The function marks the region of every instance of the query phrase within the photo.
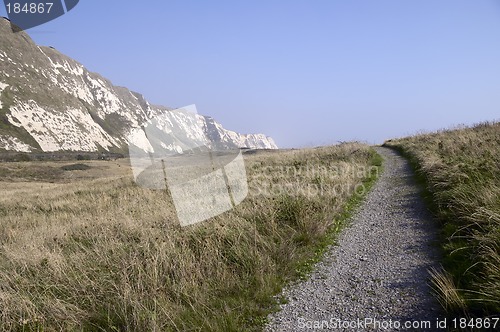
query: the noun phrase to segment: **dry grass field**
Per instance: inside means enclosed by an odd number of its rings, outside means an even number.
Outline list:
[[[452,314],[462,314],[482,316],[500,313],[500,122],[478,124],[474,127],[448,130],[388,141],[384,145],[399,149],[411,159],[425,183],[428,191],[429,200],[436,214],[442,222],[443,241],[442,245],[445,256],[443,271],[434,271],[434,282],[436,291],[445,309]]]
[[[226,331],[259,330],[268,312],[274,309],[277,301],[273,298],[287,282],[304,276],[342,226],[350,209],[369,187],[376,177],[380,159],[369,146],[356,143],[345,143],[337,146],[313,149],[282,151],[264,151],[244,156],[249,184],[249,195],[237,208],[197,225],[181,228],[177,221],[173,202],[165,191],[145,189],[134,184],[128,161],[18,162],[0,163],[0,331]]]

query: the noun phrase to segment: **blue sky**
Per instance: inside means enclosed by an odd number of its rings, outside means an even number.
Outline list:
[[[424,130],[430,130],[500,118],[500,0],[322,0],[160,1],[81,0],[78,6],[58,19],[27,31],[38,44],[52,46],[106,77],[114,83],[142,93],[152,103],[175,107],[196,103],[199,113],[212,116],[227,128],[244,133],[260,132],[272,136],[280,147],[299,147],[330,144],[340,141],[359,140],[375,143]],[[0,14],[6,16],[3,5]]]

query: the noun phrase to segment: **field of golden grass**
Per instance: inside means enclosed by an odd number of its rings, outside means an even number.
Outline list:
[[[451,314],[462,314],[482,316],[500,313],[500,122],[481,123],[473,127],[450,130],[387,141],[385,145],[400,150],[413,162],[426,185],[429,201],[442,223],[443,240],[442,245],[445,256],[442,271],[433,271],[435,290],[445,309]]]
[[[356,143],[345,143],[337,146],[289,151],[264,151],[244,156],[249,186],[249,196],[234,209],[200,224],[181,228],[177,221],[173,201],[165,191],[141,188],[134,183],[127,160],[62,162],[21,162],[0,164],[0,330],[47,331],[227,331],[260,330],[267,314],[277,306],[274,297],[287,282],[304,276],[344,223],[350,206],[363,195],[376,177],[380,160],[370,147]]]

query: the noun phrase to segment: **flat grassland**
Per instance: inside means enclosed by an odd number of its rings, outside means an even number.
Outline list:
[[[249,186],[249,196],[234,209],[200,224],[181,228],[176,218],[175,207],[167,192],[142,188],[134,183],[128,161],[18,162],[0,163],[0,330],[47,331],[73,330],[96,331],[128,330],[133,331],[236,331],[261,329],[266,316],[277,305],[274,297],[287,282],[304,276],[342,226],[350,209],[376,178],[380,159],[370,147],[357,143],[345,143],[337,146],[289,151],[262,151],[244,156]]]
[[[481,123],[473,127],[440,131],[436,133],[424,134],[385,142],[386,146],[397,148],[410,158],[426,186],[430,204],[442,223],[442,247],[444,252],[443,271],[434,271],[435,290],[444,307],[451,314],[482,316],[500,313],[500,122]]]

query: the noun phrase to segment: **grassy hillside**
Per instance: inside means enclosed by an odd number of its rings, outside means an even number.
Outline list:
[[[465,313],[473,315],[486,315],[500,312],[500,122],[478,124],[474,127],[452,130],[444,130],[436,133],[419,135],[385,142],[386,146],[397,148],[410,158],[427,187],[429,201],[442,223],[443,240],[442,245],[445,254],[443,271],[434,271],[434,285],[443,305],[450,313]]]
[[[0,221],[0,330],[32,330],[55,331],[64,330],[109,331],[116,330],[151,331],[156,330],[229,331],[258,330],[268,313],[276,305],[272,296],[278,293],[286,282],[304,276],[344,223],[346,214],[375,178],[380,160],[369,147],[354,142],[332,147],[291,151],[259,152],[245,157],[250,191],[249,196],[235,209],[201,224],[183,228],[178,226],[172,201],[165,192],[140,188],[133,183],[126,161],[79,161],[78,167],[68,162],[33,162],[1,164]]]

